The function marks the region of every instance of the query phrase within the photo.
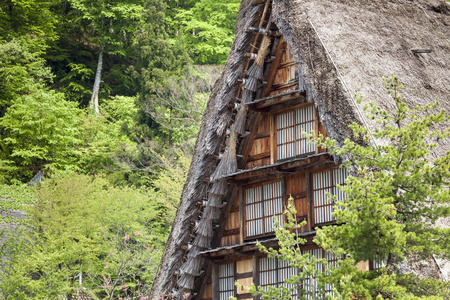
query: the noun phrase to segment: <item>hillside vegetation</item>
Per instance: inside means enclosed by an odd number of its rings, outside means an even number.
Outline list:
[[[17,226],[0,227],[1,254],[5,259],[0,268],[0,298],[21,299],[49,299],[83,292],[95,298],[108,298],[145,296],[154,276],[186,176],[202,114],[213,85],[227,57],[234,35],[234,25],[240,1],[144,0],[87,1],[83,0],[8,0],[0,2],[0,208],[2,225],[15,222]],[[45,181],[37,188],[25,186],[41,170]],[[13,210],[25,211],[27,217],[21,221],[14,218]]]

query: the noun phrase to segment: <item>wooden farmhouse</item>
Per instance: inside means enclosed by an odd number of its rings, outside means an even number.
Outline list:
[[[216,83],[205,112],[195,148],[195,152],[169,239],[152,290],[152,296],[171,294],[178,299],[188,292],[193,299],[222,300],[234,296],[240,299],[253,299],[247,291],[237,290],[234,283],[278,286],[292,271],[286,264],[267,258],[257,250],[256,241],[262,241],[269,246],[277,245],[273,230],[273,215],[283,224],[287,198],[293,197],[297,211],[296,219],[308,221],[298,234],[311,241],[317,228],[334,223],[333,206],[326,198],[327,192],[344,198],[335,185],[344,183],[348,171],[338,166],[345,157],[330,156],[326,151],[309,142],[304,132],[327,135],[341,143],[352,135],[348,125],[355,122],[373,130],[377,124],[362,113],[365,102],[373,101],[382,109],[393,109],[395,105],[382,86],[382,77],[395,73],[405,86],[402,99],[412,106],[437,101],[450,112],[450,10],[447,1],[405,0],[332,0],[324,1],[302,0],[243,0],[238,15],[234,42],[222,75]],[[431,263],[422,271],[446,278],[445,263]],[[303,250],[330,260],[335,259],[311,242],[305,245]],[[360,268],[367,270],[377,267],[377,262],[362,262]],[[433,155],[441,155],[449,148],[443,142]],[[356,104],[354,92],[363,95],[363,103]]]

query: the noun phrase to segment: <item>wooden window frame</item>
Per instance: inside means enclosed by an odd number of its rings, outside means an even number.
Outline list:
[[[311,251],[311,255],[314,250],[321,250],[321,259],[327,259],[327,253],[330,253],[321,248],[322,247],[312,246],[314,247],[309,247],[303,250],[304,251]],[[330,260],[326,260],[329,262],[326,264],[321,264],[321,268],[320,272],[322,273],[326,273],[327,271],[327,267],[330,262],[333,263],[337,263],[338,260],[343,259],[345,258],[341,255],[341,258],[333,258]],[[320,296],[325,297],[326,293],[331,293],[332,289],[331,285],[327,290],[327,285],[322,295]],[[312,298],[308,298],[311,299],[315,299],[319,293],[317,291]],[[313,277],[313,280],[316,280],[317,277]],[[311,279],[309,278],[304,280],[304,281],[309,280]]]
[[[224,293],[229,293],[231,292],[235,298],[237,294],[237,290],[235,285],[233,284],[237,281],[236,274],[236,261],[230,261],[232,262],[227,262],[219,264],[216,264],[213,269],[217,275],[213,276],[213,281],[214,285],[212,288],[215,292],[212,293],[213,299],[221,300],[221,294]],[[234,275],[221,277],[220,274],[220,267],[226,265],[232,265],[233,273],[233,274]],[[231,277],[233,281],[232,285],[233,289],[223,290],[221,290],[220,280],[223,279],[230,279]],[[217,276],[217,278],[214,277]]]
[[[341,185],[345,185],[345,183],[338,183],[334,175],[334,170],[340,169],[339,165],[334,167],[330,168],[316,170],[309,174],[310,186],[311,191],[310,193],[311,221],[312,228],[315,227],[320,227],[333,224],[337,223],[333,216],[331,221],[317,222],[316,214],[315,210],[319,207],[327,207],[331,206],[331,210],[330,215],[334,211],[334,207],[335,203],[334,202],[321,205],[317,206],[315,204],[315,191],[322,190],[331,190],[331,194],[335,195],[334,189],[337,189],[337,184]],[[314,190],[315,181],[314,180],[314,174],[324,173],[326,172],[331,172],[332,177],[330,180],[333,184],[330,186],[322,187]],[[348,176],[348,173],[343,173],[345,178]]]
[[[288,278],[282,279],[280,279],[279,276],[280,270],[284,270],[289,273],[289,269],[291,268],[288,263],[287,266],[281,266],[280,268],[280,260],[279,260],[275,258],[262,257],[258,257],[258,264],[257,262],[258,268],[258,275],[258,285],[264,288],[265,287],[270,287],[268,286],[276,287],[278,288],[284,284],[284,280]],[[271,283],[267,284],[262,284],[263,278],[263,273],[265,273],[274,272],[275,270],[276,282]],[[275,268],[262,271],[262,267],[261,262],[264,259],[271,259],[275,260]],[[294,297],[299,295],[300,291],[296,291],[298,292],[290,295]],[[295,274],[299,273],[294,270]],[[270,278],[269,275],[265,278]]]
[[[379,270],[381,267],[386,265],[386,262],[384,261],[380,263],[378,263],[372,260],[369,260],[369,271]]]
[[[306,138],[295,139],[297,129],[296,129],[298,125],[310,123],[314,123],[313,126],[316,138],[318,137],[319,131],[319,121],[317,109],[315,108],[313,103],[303,103],[292,107],[275,110],[271,111],[271,147],[270,145],[271,153],[271,163],[278,161],[288,160],[293,158],[298,157],[309,155],[314,153],[318,153],[319,149],[317,145],[314,146],[314,150],[310,152],[307,152],[280,159],[278,159],[278,132],[283,129],[277,129],[277,116],[305,108],[310,107],[314,107],[313,111],[314,115],[313,121],[310,121],[292,125],[288,127],[293,128],[293,132],[294,138],[289,144],[294,143],[294,153],[297,153],[296,149],[298,141],[306,140]],[[295,118],[295,113],[293,117]]]
[[[247,222],[249,221],[263,219],[263,227],[264,225],[264,219],[268,218],[269,215],[266,216],[263,210],[262,217],[247,220],[247,207],[256,203],[262,203],[273,200],[279,198],[273,198],[262,200],[248,204],[246,200],[246,190],[253,188],[259,187],[263,187],[265,185],[280,182],[280,195],[282,208],[280,213],[274,215],[278,216],[283,216],[286,208],[285,181],[284,177],[262,182],[256,184],[252,184],[244,186],[241,186],[241,195],[242,199],[241,206],[242,215],[241,219],[242,229],[243,237],[242,235],[243,240],[252,240],[263,237],[274,236],[274,231],[272,230],[265,232],[261,234],[248,236],[247,229]],[[284,226],[284,217],[280,217]],[[262,207],[264,208],[264,204]],[[270,216],[271,218],[273,215]]]

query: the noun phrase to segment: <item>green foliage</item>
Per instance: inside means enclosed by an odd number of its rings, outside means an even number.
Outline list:
[[[236,18],[240,3],[238,0],[216,1],[210,0],[202,0],[195,3],[196,4],[188,9],[180,9],[177,16],[184,34],[188,47],[194,49],[195,63],[202,64],[223,64],[226,60],[233,41]]]
[[[28,187],[24,185],[16,185],[12,186],[0,185],[0,212],[4,212],[4,214],[0,215],[0,223],[13,222],[19,221],[8,215],[8,211],[13,210],[23,210],[25,205],[30,205],[35,202],[34,191],[34,187]]]
[[[52,298],[73,291],[78,285],[76,276],[82,271],[84,275],[83,287],[96,291],[99,296],[105,295],[103,288],[98,289],[93,282],[94,278],[102,278],[102,274],[118,275],[113,271],[118,261],[131,253],[138,255],[145,248],[153,248],[151,253],[137,257],[133,263],[122,269],[123,282],[130,285],[134,283],[126,281],[139,269],[145,270],[146,276],[137,277],[141,282],[150,283],[152,271],[156,266],[167,231],[160,221],[160,208],[156,203],[147,200],[156,197],[152,190],[139,190],[132,188],[113,188],[104,179],[72,174],[67,174],[55,179],[46,181],[38,191],[36,203],[27,210],[29,217],[23,227],[21,241],[11,242],[11,250],[10,261],[2,266],[0,289],[2,298],[23,299],[30,297],[37,299]],[[113,240],[123,239],[129,235],[126,245],[113,244]],[[105,261],[109,261],[111,269],[105,269]]]
[[[30,51],[24,44],[16,40],[0,43],[0,117],[4,116],[7,108],[13,104],[18,97],[29,94],[37,89],[39,89],[47,83],[51,82],[53,76],[50,69],[45,66],[45,60],[35,53]]]
[[[174,76],[180,76],[185,67],[190,61],[188,54],[182,39],[176,39],[173,43],[169,39],[164,21],[165,17],[164,13],[166,6],[164,2],[160,0],[150,0],[146,2],[142,15],[142,24],[136,34],[135,47],[135,51],[138,56],[138,60],[134,75],[137,79],[139,83],[142,102],[154,95],[156,89],[164,86],[165,79]]]
[[[55,27],[58,23],[57,18],[50,10],[51,6],[58,2],[55,0],[5,0],[0,3],[0,42],[9,41],[13,39],[17,39],[28,46],[32,51],[41,54],[47,46],[47,42],[57,38]]]
[[[90,174],[105,173],[104,167],[114,168],[114,158],[124,148],[130,149],[135,147],[135,144],[130,140],[129,136],[130,132],[135,125],[133,118],[137,111],[135,104],[135,99],[131,97],[118,96],[108,100],[101,106],[103,113],[100,115],[85,115],[81,124],[78,137],[81,141],[77,148],[81,154],[79,163],[83,171]]]
[[[69,11],[68,15],[72,18],[72,25],[76,24],[81,27],[77,28],[85,34],[85,38],[88,38],[89,42],[94,43],[98,48],[103,49],[107,52],[114,55],[125,55],[125,47],[130,43],[129,40],[136,28],[136,23],[140,18],[141,13],[144,1],[135,1],[125,0],[110,2],[112,1],[95,1],[95,2],[83,0],[68,0],[68,3],[73,11]]]
[[[79,119],[79,113],[75,103],[66,101],[61,93],[38,89],[29,94],[19,97],[8,109],[5,115],[0,120],[0,126],[5,131],[2,141],[8,154],[10,162],[21,174],[29,177],[31,171],[45,170],[68,169],[72,168],[78,154],[74,147],[78,140],[76,136]]]
[[[170,225],[175,216],[176,211],[179,202],[186,178],[188,174],[191,158],[180,150],[177,150],[175,154],[176,160],[169,159],[168,157],[160,156],[159,157],[162,163],[162,169],[152,183],[158,195],[157,199],[160,204],[165,207],[166,211],[165,215],[163,217],[169,226]]]
[[[149,98],[142,106],[143,110],[159,125],[160,136],[169,138],[169,142],[178,145],[184,144],[192,150],[194,145],[196,136],[200,127],[201,118],[214,83],[218,76],[221,69],[213,66],[197,66],[188,68],[183,72],[182,77],[171,77],[166,79],[164,86],[156,90],[156,94],[154,98]]]
[[[449,292],[448,288],[440,290],[438,294],[426,293],[426,287],[419,294],[411,283],[416,282],[428,286],[432,280],[420,281],[412,276],[395,274],[398,264],[406,259],[417,260],[429,258],[433,255],[450,258],[450,230],[436,225],[437,218],[450,217],[450,192],[448,188],[450,181],[450,151],[445,152],[442,157],[435,159],[431,158],[431,151],[437,148],[437,141],[450,136],[450,129],[438,125],[450,120],[445,111],[436,112],[436,105],[418,106],[411,109],[402,101],[399,92],[402,87],[393,75],[385,83],[385,87],[396,103],[396,109],[391,111],[382,111],[372,103],[366,107],[369,117],[375,119],[379,126],[372,134],[375,139],[384,141],[382,145],[361,145],[347,139],[342,147],[338,147],[334,140],[320,138],[319,142],[333,153],[352,156],[352,162],[347,162],[347,167],[354,170],[357,176],[349,176],[345,185],[339,188],[348,195],[348,201],[337,202],[335,213],[339,226],[328,226],[317,232],[317,243],[327,249],[333,249],[349,255],[354,262],[369,260],[388,263],[386,269],[369,281],[361,281],[365,275],[355,272],[347,286],[358,283],[354,294],[363,294],[365,299],[380,297],[393,297],[397,295],[421,296],[422,294],[443,296]],[[366,128],[353,123],[352,128],[355,138],[362,137],[365,142],[369,141],[370,135]],[[336,283],[340,280],[337,276]]]

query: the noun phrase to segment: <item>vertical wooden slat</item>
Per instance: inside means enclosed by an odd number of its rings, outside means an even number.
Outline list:
[[[314,223],[314,219],[313,206],[314,208],[313,201],[312,188],[311,175],[309,171],[307,171],[305,175],[306,192],[307,200],[308,222],[308,226],[309,230],[312,230]]]
[[[240,243],[243,243],[244,237],[245,232],[246,234],[246,225],[244,221],[245,219],[246,209],[244,203],[244,190],[242,187],[238,187],[239,191],[239,203],[240,223]]]
[[[235,263],[234,262],[232,267],[233,269],[233,279],[231,283],[234,287],[233,290],[234,288],[234,295],[231,296],[237,295],[237,285],[236,287],[235,283],[237,279],[236,277],[237,271],[237,264]]]
[[[212,279],[211,289],[212,295],[212,300],[219,300],[219,278],[218,265],[213,263],[212,265],[212,269],[211,273]]]
[[[252,272],[253,276],[253,282],[257,288],[260,284],[260,280],[259,278],[260,272],[259,263],[259,259],[255,254],[253,257],[253,268]],[[258,296],[254,298],[257,300],[261,297],[260,296]]]
[[[286,181],[286,177],[283,177],[280,183],[281,187],[281,202],[283,206],[282,208],[282,212],[284,212],[286,209],[288,204],[287,202],[288,200],[286,195],[287,191],[286,186],[287,186]],[[279,220],[282,226],[284,225],[285,221],[284,219],[280,217]],[[281,223],[282,222],[284,223]]]
[[[316,141],[319,135],[319,118],[317,109],[315,107],[315,119],[314,117],[315,123],[315,135]],[[315,143],[316,145],[315,149],[316,147],[315,153],[319,153],[319,148],[318,143]]]
[[[272,113],[270,116],[270,164],[273,164],[275,161],[275,157],[277,154],[276,147],[277,143],[276,141],[278,138],[275,125],[275,117]]]

